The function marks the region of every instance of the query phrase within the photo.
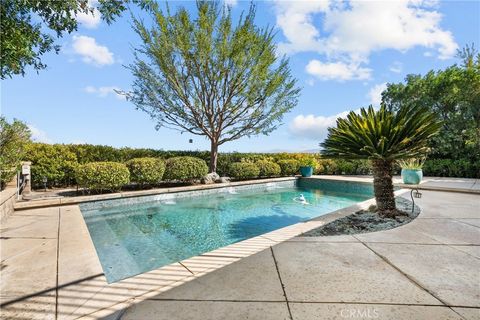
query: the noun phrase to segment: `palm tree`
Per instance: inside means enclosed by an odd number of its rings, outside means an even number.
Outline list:
[[[372,163],[374,182],[374,191],[378,213],[385,217],[394,217],[397,213],[393,191],[392,174],[393,163],[398,160],[425,156],[428,152],[428,143],[432,136],[438,133],[442,125],[436,114],[425,107],[419,106],[404,107],[396,112],[389,110],[383,104],[377,112],[372,106],[361,109],[359,114],[351,111],[345,119],[337,118],[337,127],[329,128],[326,140],[319,145],[323,148],[322,153],[327,158],[362,159],[370,159]]]

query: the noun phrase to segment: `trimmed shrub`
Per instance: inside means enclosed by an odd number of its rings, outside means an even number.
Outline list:
[[[165,170],[165,164],[162,159],[149,157],[139,158],[132,159],[126,162],[126,166],[128,167],[130,174],[130,181],[143,185],[147,184],[148,185],[158,184],[161,180],[164,174]]]
[[[260,169],[258,167],[255,163],[247,162],[235,162],[237,163],[232,163],[230,166],[229,173],[230,177],[241,180],[241,179],[245,179],[254,178],[258,177],[260,173]]]
[[[259,176],[262,177],[266,177],[279,176],[281,172],[281,170],[280,166],[276,163],[272,161],[266,160],[259,160],[255,162],[256,166],[259,168]]]
[[[26,159],[32,162],[31,170],[32,182],[32,186],[35,188],[43,188],[43,177],[47,177],[47,186],[65,186],[75,184],[75,169],[78,165],[76,155],[69,151],[68,147],[64,145],[55,145],[35,143],[27,145],[26,150]]]
[[[176,180],[181,181],[190,182],[194,180],[200,179],[205,176],[208,172],[208,166],[204,160],[196,157],[182,156],[184,157],[177,157],[171,158],[166,161],[166,166],[164,176],[164,180]]]
[[[284,176],[288,176],[295,175],[298,171],[300,166],[298,161],[293,159],[287,159],[285,160],[280,160],[276,163],[280,166],[281,170],[281,174]]]
[[[328,159],[320,159],[319,163],[320,167],[319,169],[324,169],[320,171],[316,171],[316,174],[324,174],[331,175],[336,173],[337,168],[337,164],[334,160]]]
[[[75,169],[75,175],[78,185],[90,190],[101,191],[107,190],[114,191],[119,191],[121,187],[129,183],[130,174],[125,164],[116,162],[93,162],[80,165]]]

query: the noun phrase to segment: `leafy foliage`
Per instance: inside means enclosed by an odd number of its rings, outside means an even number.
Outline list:
[[[259,160],[255,163],[259,170],[259,176],[262,177],[268,177],[279,176],[281,172],[281,170],[280,166],[276,163],[272,161],[268,160]]]
[[[237,24],[233,24],[230,9],[220,9],[219,2],[197,1],[198,16],[193,20],[186,9],[180,8],[177,13],[163,12],[157,5],[152,9],[153,26],[146,25],[143,21],[135,18],[134,27],[144,45],[135,51],[135,62],[129,66],[134,76],[133,91],[126,93],[127,97],[137,108],[146,112],[156,121],[156,127],[166,127],[207,137],[211,142],[210,171],[216,171],[218,146],[245,136],[268,134],[277,128],[284,114],[296,105],[300,89],[296,88],[296,80],[292,77],[287,59],[279,59],[276,50],[273,29],[261,29],[254,25],[255,12],[253,4],[247,14],[241,16]]]
[[[337,127],[329,129],[328,137],[321,145],[323,149],[322,154],[327,157],[332,158],[357,159],[384,160],[392,161],[402,159],[425,156],[429,150],[428,144],[430,139],[437,134],[443,124],[438,119],[436,114],[432,112],[427,108],[422,106],[405,106],[397,112],[388,111],[384,104],[377,112],[371,105],[368,109],[362,108],[359,114],[351,111],[345,119],[341,118],[337,119]]]
[[[205,161],[201,159],[193,157],[183,156],[185,157],[177,157],[171,158],[166,161],[166,167],[164,176],[164,180],[177,180],[182,181],[189,182],[200,179],[205,176],[208,172],[208,167]]]
[[[1,80],[16,75],[24,75],[26,66],[32,66],[37,72],[47,67],[41,59],[44,54],[53,50],[57,54],[61,47],[55,44],[55,40],[61,37],[66,33],[70,33],[77,30],[78,24],[76,16],[81,13],[93,15],[95,12],[88,0],[65,0],[57,1],[35,0],[2,0],[0,7],[1,70],[0,75]],[[98,10],[106,22],[110,23],[126,9],[128,3],[136,4],[143,9],[151,9],[153,0],[98,0]]]
[[[30,139],[30,131],[24,123],[18,120],[15,120],[9,124],[3,116],[0,119],[0,190],[4,189],[7,183],[11,181],[15,175],[21,161],[25,156],[25,148]]]
[[[280,166],[281,170],[281,174],[284,176],[288,176],[295,175],[298,171],[300,166],[298,161],[294,159],[283,159],[285,160],[280,160],[276,163]]]
[[[260,170],[256,164],[251,162],[237,162],[230,165],[229,176],[236,179],[240,180],[244,179],[255,178],[259,176],[260,172]]]
[[[313,155],[303,155],[303,156],[299,158],[299,165],[305,167],[312,167],[315,171],[315,169],[318,165],[318,163],[316,159]]]
[[[74,170],[78,164],[75,154],[69,151],[67,146],[61,145],[54,145],[37,143],[33,143],[27,145],[25,158],[32,162],[31,171],[33,187],[43,187],[43,177],[47,177],[47,186],[62,186],[74,184],[75,180]]]
[[[136,158],[125,162],[128,168],[130,173],[130,178],[131,182],[135,182],[142,185],[146,184],[151,185],[158,184],[161,180],[164,174],[165,170],[165,164],[163,160],[158,158]]]
[[[390,110],[399,110],[404,106],[422,106],[439,115],[443,121],[443,126],[438,135],[432,138],[429,144],[432,150],[431,157],[436,158],[467,159],[474,161],[480,159],[480,56],[473,46],[464,48],[459,54],[463,61],[463,66],[454,65],[444,70],[432,71],[423,76],[419,75],[408,75],[405,79],[405,83],[389,84],[382,94],[382,103]]]
[[[349,159],[371,159],[374,178],[374,191],[379,213],[385,216],[395,216],[397,213],[393,191],[392,172],[394,162],[398,160],[425,156],[429,150],[428,145],[431,139],[442,128],[442,122],[438,120],[437,115],[424,106],[403,106],[396,112],[387,109],[384,103],[377,112],[371,105],[368,109],[362,108],[359,114],[352,111],[348,115],[346,119],[341,118],[337,119],[337,126],[329,129],[327,139],[321,144],[323,148],[322,153],[325,157]]]
[[[125,185],[129,183],[130,174],[127,167],[124,164],[115,162],[93,162],[77,166],[75,172],[75,177],[79,186],[86,188],[89,190],[100,191],[118,191]]]

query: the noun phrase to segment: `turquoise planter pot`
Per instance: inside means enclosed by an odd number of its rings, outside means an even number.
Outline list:
[[[313,167],[309,166],[301,166],[300,168],[300,172],[303,178],[304,177],[310,177],[313,173]]]
[[[401,169],[401,174],[404,184],[419,184],[421,181],[423,177],[423,173],[422,169]]]

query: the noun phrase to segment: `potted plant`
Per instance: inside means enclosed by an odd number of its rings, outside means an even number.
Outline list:
[[[300,174],[304,177],[310,177],[313,173],[313,172],[317,165],[317,163],[316,159],[312,156],[304,156],[299,160],[300,168]]]
[[[423,173],[422,169],[425,159],[420,159],[412,158],[398,162],[402,169],[401,174],[404,184],[419,184],[423,177]]]

